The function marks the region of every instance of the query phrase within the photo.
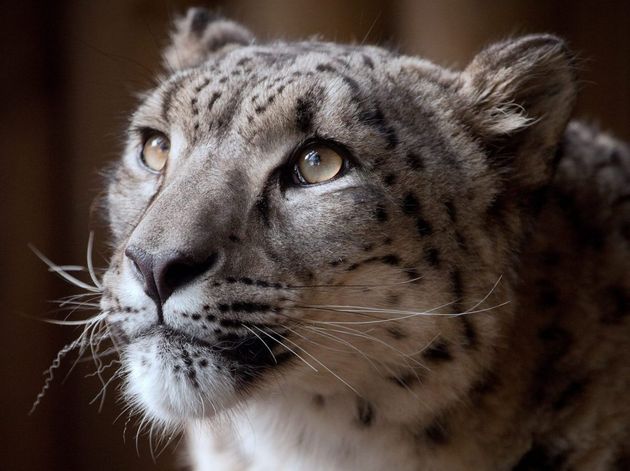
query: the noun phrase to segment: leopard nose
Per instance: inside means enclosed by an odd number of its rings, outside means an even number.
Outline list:
[[[189,284],[211,269],[217,264],[218,254],[213,253],[205,257],[196,257],[176,252],[152,254],[136,246],[128,246],[125,251],[125,255],[130,261],[144,285],[144,291],[160,308],[173,293],[173,292]]]

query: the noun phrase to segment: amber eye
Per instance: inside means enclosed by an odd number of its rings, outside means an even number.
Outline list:
[[[170,146],[170,141],[163,133],[154,133],[145,140],[142,151],[141,160],[148,169],[155,172],[160,172],[165,166],[169,156]]]
[[[334,178],[344,169],[344,158],[337,152],[331,148],[324,145],[311,145],[299,151],[294,170],[295,175],[299,183],[306,184],[315,184],[325,182]]]

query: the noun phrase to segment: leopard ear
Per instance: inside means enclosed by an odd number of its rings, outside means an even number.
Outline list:
[[[479,53],[461,75],[460,90],[465,96],[467,120],[485,148],[492,164],[509,169],[510,173],[526,186],[537,186],[547,180],[552,171],[552,157],[573,109],[577,89],[575,59],[561,39],[551,35],[531,35],[495,44]]]
[[[190,8],[185,15],[176,20],[170,39],[170,44],[163,53],[165,66],[173,70],[177,70],[195,66],[200,64],[209,58],[214,53],[226,47],[250,44],[254,39],[252,33],[239,24],[211,13],[206,8]]]

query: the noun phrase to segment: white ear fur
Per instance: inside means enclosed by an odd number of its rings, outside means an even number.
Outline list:
[[[575,59],[561,39],[550,35],[531,35],[494,44],[477,55],[460,76],[459,91],[464,95],[467,106],[467,121],[497,164],[507,163],[522,183],[534,185],[548,176],[551,156],[567,124],[573,109],[577,89]]]

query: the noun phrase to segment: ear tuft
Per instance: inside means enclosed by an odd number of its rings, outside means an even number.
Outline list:
[[[214,53],[228,46],[246,45],[254,40],[252,33],[238,23],[225,19],[218,15],[210,12],[204,8],[190,8],[185,16],[178,18],[175,22],[174,29],[171,35],[171,42],[164,52],[163,56],[166,67],[176,70],[197,66],[206,60]]]
[[[577,89],[575,58],[561,39],[552,35],[530,35],[495,44],[479,53],[461,75],[460,90],[466,97],[468,122],[489,151],[491,157],[510,164],[515,172],[520,173],[521,180],[529,180],[532,184],[545,178],[549,173],[549,156],[558,143],[572,112]]]

